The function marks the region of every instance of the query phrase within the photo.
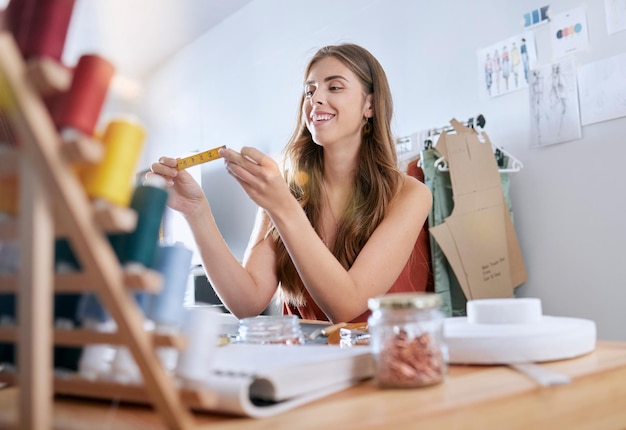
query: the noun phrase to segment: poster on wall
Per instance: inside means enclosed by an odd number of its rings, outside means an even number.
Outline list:
[[[537,60],[534,35],[531,31],[512,37],[479,50],[478,55],[479,75],[480,79],[479,86],[481,99],[492,98],[528,87],[528,73],[535,65]]]
[[[623,76],[626,69],[626,54],[620,54],[609,58],[586,64],[579,69],[578,76],[578,83],[580,96],[581,123],[586,125],[626,116],[626,81]]]
[[[538,67],[530,71],[529,95],[531,116],[531,147],[538,147],[566,142],[581,138],[581,127],[578,100],[578,92],[576,76],[576,69],[573,56],[547,65]]]
[[[616,33],[620,31],[626,30],[626,0],[605,0],[605,7],[607,27],[607,31],[609,35]]]
[[[551,20],[550,27],[550,31],[552,47],[553,59],[558,59],[588,48],[588,34],[586,17],[586,13],[584,7],[580,7],[555,16]]]

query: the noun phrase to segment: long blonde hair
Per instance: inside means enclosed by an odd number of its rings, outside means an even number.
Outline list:
[[[371,132],[363,134],[357,170],[355,174],[353,191],[340,220],[332,252],[345,269],[349,269],[374,230],[384,218],[389,203],[400,187],[402,175],[397,166],[395,143],[390,127],[393,110],[393,103],[386,75],[378,60],[367,50],[355,44],[340,44],[321,48],[310,60],[305,70],[305,80],[313,65],[323,58],[334,57],[348,67],[361,80],[365,93],[373,96],[373,116],[371,120]],[[305,123],[301,107],[305,100],[304,93],[301,99],[296,129],[284,150],[284,174],[292,193],[300,203],[311,223],[318,231],[321,216],[323,161],[323,147],[315,143]],[[305,304],[304,287],[297,271],[276,229],[271,225],[268,232],[274,240],[277,258],[277,273],[280,284],[281,298],[287,303],[294,305]]]

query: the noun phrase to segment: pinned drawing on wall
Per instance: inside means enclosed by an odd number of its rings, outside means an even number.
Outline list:
[[[478,53],[478,61],[480,82],[479,84],[481,99],[492,98],[528,87],[528,72],[535,66],[537,59],[534,35],[531,31],[512,37],[482,49]]]
[[[525,30],[545,24],[549,22],[550,18],[549,14],[549,10],[550,6],[548,5],[528,12],[523,15],[523,26]]]
[[[579,69],[578,76],[578,83],[580,95],[580,105],[582,126],[626,116],[626,81],[623,76],[626,69],[626,54],[620,54],[609,58],[586,64]]]
[[[566,142],[581,138],[581,129],[578,100],[578,91],[576,77],[576,69],[573,56],[566,59],[533,69],[530,73],[530,80],[529,93],[531,117],[531,147],[537,147]]]
[[[584,7],[580,7],[552,17],[550,25],[553,59],[558,59],[582,50],[587,49],[589,44],[586,14]]]
[[[626,30],[626,0],[605,0],[605,7],[607,27],[607,31],[609,35],[622,31]]]

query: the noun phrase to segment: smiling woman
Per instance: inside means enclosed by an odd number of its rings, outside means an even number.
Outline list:
[[[221,236],[208,201],[199,186],[187,172],[176,170],[177,159],[162,157],[152,165],[151,173],[165,176],[171,191],[169,205],[184,215],[194,235],[203,263],[211,284],[226,307],[239,318],[257,315],[266,308],[277,292],[285,314],[293,314],[305,319],[338,322],[365,321],[369,315],[367,298],[393,292],[418,290],[410,274],[416,259],[414,248],[431,205],[430,191],[422,183],[398,171],[394,140],[390,128],[392,100],[385,72],[378,61],[369,51],[355,44],[342,44],[323,47],[313,56],[305,70],[299,113],[293,134],[285,149],[283,172],[272,158],[254,148],[244,147],[240,152],[227,148],[219,149],[227,170],[260,209],[243,263],[236,259]]]

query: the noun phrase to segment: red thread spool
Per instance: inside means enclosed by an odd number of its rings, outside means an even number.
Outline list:
[[[6,112],[0,110],[0,145],[5,144],[14,145],[18,145],[17,137],[14,131],[11,123]]]
[[[23,48],[23,54],[25,58],[46,56],[61,62],[62,55],[75,0],[38,0],[31,15],[27,28],[28,33]],[[24,18],[28,18],[27,14]]]
[[[111,80],[114,74],[114,66],[107,60],[97,55],[82,55],[75,68],[70,88],[62,97],[55,109],[54,115],[55,123],[59,129],[68,128],[77,129],[87,135],[92,136],[104,103]]]
[[[38,0],[11,0],[6,8],[4,12],[4,27],[12,33],[17,43],[22,55],[27,42],[32,17],[37,6]]]

